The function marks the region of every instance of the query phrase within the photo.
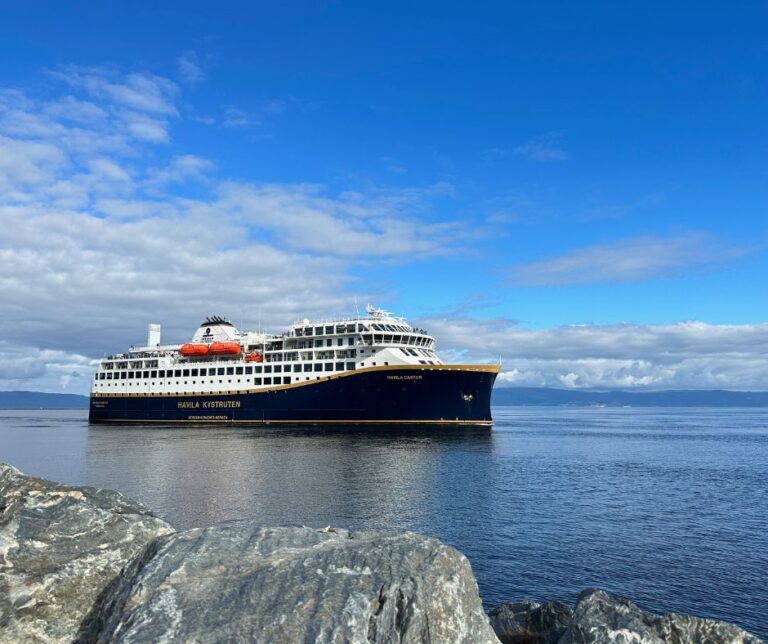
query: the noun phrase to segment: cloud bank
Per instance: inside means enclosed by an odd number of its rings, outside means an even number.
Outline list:
[[[498,381],[501,386],[536,386],[578,388],[603,388],[666,389],[670,388],[766,390],[768,381],[768,324],[740,325],[714,325],[696,321],[665,325],[624,324],[569,326],[547,329],[525,329],[505,319],[478,320],[467,317],[435,318],[421,321],[440,338],[440,347],[457,360],[490,360],[502,358],[503,368]]]

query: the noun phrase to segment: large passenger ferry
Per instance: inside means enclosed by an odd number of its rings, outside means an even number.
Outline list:
[[[187,344],[160,344],[161,328],[150,323],[146,345],[102,358],[92,383],[89,418],[90,422],[168,422],[285,424],[411,424],[492,425],[490,406],[491,391],[500,365],[445,364],[436,353],[435,339],[424,330],[412,327],[406,320],[369,305],[365,315],[325,321],[298,320],[284,333],[241,332],[229,321],[219,316],[207,317]]]

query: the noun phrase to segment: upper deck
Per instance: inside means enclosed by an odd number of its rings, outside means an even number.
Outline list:
[[[282,334],[242,332],[224,318],[208,318],[193,335],[192,342],[209,347],[218,342],[237,344],[237,352],[232,354],[192,356],[182,354],[182,345],[160,345],[158,327],[151,325],[147,346],[133,347],[126,352],[105,357],[100,364],[93,381],[92,394],[211,393],[254,388],[264,388],[318,379],[368,367],[403,365],[440,365],[444,362],[437,356],[435,339],[424,330],[414,328],[403,319],[369,306],[365,317],[357,316],[324,321],[299,320]]]

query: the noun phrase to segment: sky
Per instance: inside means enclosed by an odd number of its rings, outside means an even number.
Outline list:
[[[431,330],[445,360],[503,362],[498,385],[647,389],[684,388],[768,389],[768,229],[768,7],[765,3],[367,2],[77,2],[1,3],[0,38],[0,302],[5,328],[0,340],[0,388],[87,393],[96,359],[145,340],[147,322],[162,323],[164,342],[185,342],[206,315],[223,314],[244,327],[283,331],[294,319],[342,315],[370,301]]]

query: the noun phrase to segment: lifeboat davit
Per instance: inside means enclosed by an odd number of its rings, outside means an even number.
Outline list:
[[[240,353],[241,349],[239,342],[213,342],[209,348],[209,353],[212,355],[235,355]]]
[[[198,357],[205,356],[209,354],[209,349],[207,345],[201,344],[188,343],[183,345],[182,345],[179,351],[181,355],[188,357]]]
[[[245,361],[248,362],[263,362],[263,355],[254,351],[250,353],[245,357]]]

